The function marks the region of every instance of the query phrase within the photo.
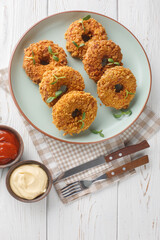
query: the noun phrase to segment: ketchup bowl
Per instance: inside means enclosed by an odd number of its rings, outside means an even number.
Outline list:
[[[24,147],[23,141],[19,133],[14,129],[8,126],[4,125],[0,125],[0,169],[12,166],[14,164],[19,161],[23,153]]]
[[[39,201],[46,197],[49,193],[51,189],[53,180],[51,174],[49,170],[43,163],[33,160],[23,160],[25,161],[21,161],[12,166],[9,170],[6,177],[6,185],[7,189],[11,196],[15,198],[15,199],[25,203],[31,203]],[[43,185],[39,184],[38,184],[32,176],[33,172],[27,172],[27,170],[25,175],[24,169],[22,172],[20,169],[22,167],[26,166],[25,167],[35,166],[39,167],[45,174],[47,178],[45,189],[46,190],[42,192],[33,198],[31,199],[30,197],[30,199],[17,195],[13,188],[13,184],[12,180],[14,180],[14,176],[12,179],[12,177],[16,171],[20,170],[19,173],[20,177],[17,176],[19,175],[16,175],[15,179],[17,180],[14,185],[16,190],[17,188],[19,193],[23,193],[22,188],[22,187],[26,188],[27,191],[25,192],[29,193],[31,189],[31,193],[37,193],[37,190],[34,191],[34,187],[41,186]],[[42,176],[38,173],[39,174],[36,173],[37,176],[35,177],[40,180]],[[19,179],[19,183],[17,182],[18,180]]]

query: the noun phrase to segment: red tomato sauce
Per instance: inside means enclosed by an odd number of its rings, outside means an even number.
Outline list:
[[[19,146],[19,142],[16,136],[11,132],[7,130],[0,130],[0,165],[6,164],[10,162],[16,158],[18,154]]]

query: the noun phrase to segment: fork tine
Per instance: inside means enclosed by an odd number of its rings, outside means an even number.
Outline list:
[[[66,193],[68,194],[63,194],[63,195],[65,198],[70,196],[76,194],[82,190],[83,189],[81,189],[74,191]]]
[[[72,183],[71,183],[61,189],[61,191],[66,191],[68,189],[72,188],[72,186],[79,185],[79,182],[77,181]]]
[[[82,189],[81,185],[80,185],[79,181],[77,181],[75,182],[70,184],[65,187],[64,186],[61,190],[61,194],[65,197],[67,197],[77,193],[81,191]]]
[[[64,189],[65,190],[61,190],[61,191],[64,195],[65,193],[73,190],[78,188],[82,189],[81,188],[80,184],[77,183],[69,187]]]
[[[72,188],[61,193],[64,194],[62,195],[68,194],[74,191],[77,191],[82,190],[80,186],[76,186]]]

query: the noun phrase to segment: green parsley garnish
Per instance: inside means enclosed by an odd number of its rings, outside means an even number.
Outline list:
[[[71,42],[78,48],[76,49],[78,49],[86,44],[83,43],[79,45],[74,41]]]
[[[82,23],[83,30],[85,31],[85,27],[84,26],[83,21],[89,20],[91,17],[91,15],[87,15],[86,17],[82,18],[83,19],[78,22],[81,23]]]
[[[85,112],[83,112],[82,116],[82,120],[77,121],[82,123],[81,128],[82,129],[83,128],[85,123],[84,122],[85,116]]]
[[[34,56],[34,52],[32,50],[32,57],[26,57],[26,58],[34,60],[33,61],[34,66],[36,62],[35,61]]]
[[[53,75],[56,80],[50,84],[53,85],[56,83],[57,83],[58,79],[62,79],[66,77],[65,76],[57,77],[54,73]]]
[[[126,115],[129,116],[133,113],[132,112],[129,108],[128,110],[122,110],[118,113],[114,113],[113,116],[118,119],[121,118],[121,117]]]
[[[66,92],[67,88],[67,86],[63,85],[62,85],[59,90],[55,92],[55,96],[53,97],[49,97],[46,102],[49,103],[51,102],[58,97],[63,93]]]
[[[87,15],[86,17],[82,18],[83,22],[85,20],[89,20],[91,17],[91,15]]]
[[[113,65],[111,64],[118,65],[119,67],[120,63],[118,62],[113,62],[115,61],[111,58],[108,58],[108,62],[110,62],[106,65]]]
[[[59,53],[54,53],[52,50],[51,46],[48,46],[48,51],[52,56],[54,60],[58,62],[59,60],[59,59],[56,55]]]
[[[57,83],[58,79],[55,80],[55,81],[50,84],[53,85]]]
[[[126,93],[125,100],[128,96],[129,95],[135,95],[135,93],[130,92],[127,90],[126,89]]]
[[[55,92],[55,96],[53,97],[49,97],[46,102],[49,103],[51,102],[58,97],[64,92],[60,90],[59,90]]]
[[[58,62],[59,60],[59,58],[57,56],[53,55],[53,59]]]
[[[102,132],[103,130],[98,131],[96,130],[90,130],[92,133],[97,134],[98,134],[102,137],[104,137],[104,134]]]

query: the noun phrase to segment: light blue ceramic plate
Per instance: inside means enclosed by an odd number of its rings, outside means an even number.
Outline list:
[[[18,108],[25,118],[37,129],[47,135],[58,140],[73,143],[97,143],[113,137],[121,133],[131,125],[140,115],[148,99],[151,87],[151,72],[149,63],[144,49],[132,33],[123,26],[114,20],[102,15],[91,12],[79,11],[73,11],[69,12],[65,12],[53,15],[37,23],[25,33],[18,43],[15,49],[10,62],[10,85],[13,98]],[[59,131],[52,123],[51,109],[43,102],[39,93],[38,86],[32,83],[25,73],[22,67],[23,62],[24,50],[30,44],[44,39],[51,40],[55,43],[57,43],[66,50],[65,45],[66,43],[64,38],[64,34],[72,22],[87,15],[89,14],[104,26],[108,35],[108,39],[112,39],[116,44],[120,45],[123,55],[123,59],[124,67],[130,68],[137,80],[137,92],[135,97],[130,106],[132,113],[130,117],[118,120],[113,117],[113,109],[104,106],[100,106],[101,102],[97,95],[96,84],[89,78],[84,69],[82,62],[71,57],[69,53],[66,51],[68,60],[68,65],[79,71],[82,75],[85,81],[85,91],[90,93],[97,99],[98,105],[98,111],[97,116],[91,127],[93,129],[100,130],[102,129],[105,136],[103,139],[101,137],[92,133],[88,130],[78,135],[70,136],[63,136],[63,131]]]

